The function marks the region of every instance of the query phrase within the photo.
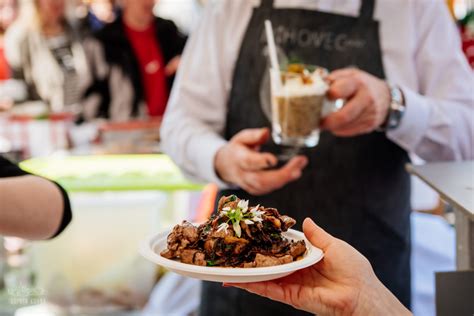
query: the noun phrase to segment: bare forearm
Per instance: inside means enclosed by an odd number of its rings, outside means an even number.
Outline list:
[[[39,177],[27,175],[25,176],[6,178],[0,179],[0,234],[10,236],[16,236],[29,239],[45,239],[54,235],[60,224],[63,215],[64,203],[62,195],[58,187],[53,183]]]

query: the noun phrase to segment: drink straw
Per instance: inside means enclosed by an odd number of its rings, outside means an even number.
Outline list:
[[[279,65],[277,55],[276,48],[273,31],[271,21],[267,20],[265,20],[265,25],[267,41],[269,50],[269,54],[271,63],[271,67],[275,69],[275,70],[279,70]]]
[[[278,90],[281,89],[282,85],[281,79],[279,73],[280,75],[280,72],[278,60],[275,43],[273,30],[271,22],[272,21],[266,20],[265,21],[266,36],[268,45],[271,67],[272,68],[270,71],[273,77],[274,76],[276,75],[273,73],[278,73],[276,80],[276,87]]]

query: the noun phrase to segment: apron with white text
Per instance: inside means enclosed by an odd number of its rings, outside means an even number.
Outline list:
[[[410,179],[403,166],[410,160],[406,152],[386,137],[384,133],[375,132],[361,136],[342,138],[323,131],[317,147],[303,150],[309,161],[300,179],[264,196],[253,196],[242,190],[223,190],[220,195],[236,194],[240,198],[249,199],[252,205],[258,204],[277,208],[281,213],[290,215],[298,221],[296,229],[300,229],[304,217],[310,217],[331,234],[350,243],[369,259],[378,277],[407,307],[410,303]],[[274,29],[276,42],[280,57],[325,67],[332,70],[348,67],[356,67],[380,78],[385,78],[382,61],[379,37],[379,23],[373,19],[374,0],[362,0],[359,16],[354,17],[303,9],[275,9],[271,0],[263,0],[261,5],[254,10],[246,32],[235,68],[229,101],[225,135],[228,140],[241,130],[248,128],[271,127],[269,115],[268,61],[264,28],[264,19],[271,19]],[[223,288],[221,284],[204,282],[200,316],[246,316],[307,315],[288,306],[233,288]],[[279,154],[282,148],[269,141],[261,150]]]

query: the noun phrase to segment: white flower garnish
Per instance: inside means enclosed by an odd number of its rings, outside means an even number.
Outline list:
[[[241,231],[240,222],[236,222],[234,223],[233,224],[233,228],[236,235],[236,236],[240,238],[241,236]]]
[[[254,208],[250,211],[254,217],[260,217],[266,213],[263,211],[258,210],[258,208]]]
[[[250,212],[254,212],[258,210],[260,208],[260,204],[256,205],[258,206],[253,207],[250,211]]]
[[[262,222],[263,220],[262,215],[266,213],[259,210],[260,204],[254,207],[249,210],[249,200],[239,200],[236,207],[234,208],[228,206],[223,208],[220,214],[227,217],[226,222],[219,225],[217,231],[227,230],[231,224],[236,236],[241,237],[241,229],[240,222],[244,222],[245,224],[250,225],[254,224],[257,222]]]
[[[252,221],[257,222],[261,222],[263,221],[262,217],[265,213],[264,211],[260,211],[259,209],[260,205],[257,205],[257,206],[251,209],[250,212],[251,213],[253,217],[251,219]]]
[[[239,201],[237,206],[242,209],[247,208],[248,208],[248,205],[249,201],[247,200],[241,200]]]
[[[224,231],[226,231],[229,226],[228,223],[223,223],[219,225],[218,228],[217,232]]]
[[[248,209],[248,207],[249,201],[247,200],[240,200],[238,203],[237,207],[238,207],[243,211],[241,212],[246,213]]]

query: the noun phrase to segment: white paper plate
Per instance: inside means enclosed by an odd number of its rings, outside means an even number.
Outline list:
[[[323,254],[322,250],[311,245],[302,232],[291,229],[282,235],[292,240],[304,240],[308,249],[305,255],[302,259],[291,263],[270,267],[248,268],[234,268],[212,267],[206,267],[183,263],[173,260],[167,259],[161,256],[160,252],[166,248],[167,244],[167,237],[171,230],[163,232],[149,238],[141,243],[139,253],[147,259],[176,273],[189,277],[207,281],[235,283],[243,283],[265,281],[280,278],[288,275],[296,271],[315,264],[323,258]]]

